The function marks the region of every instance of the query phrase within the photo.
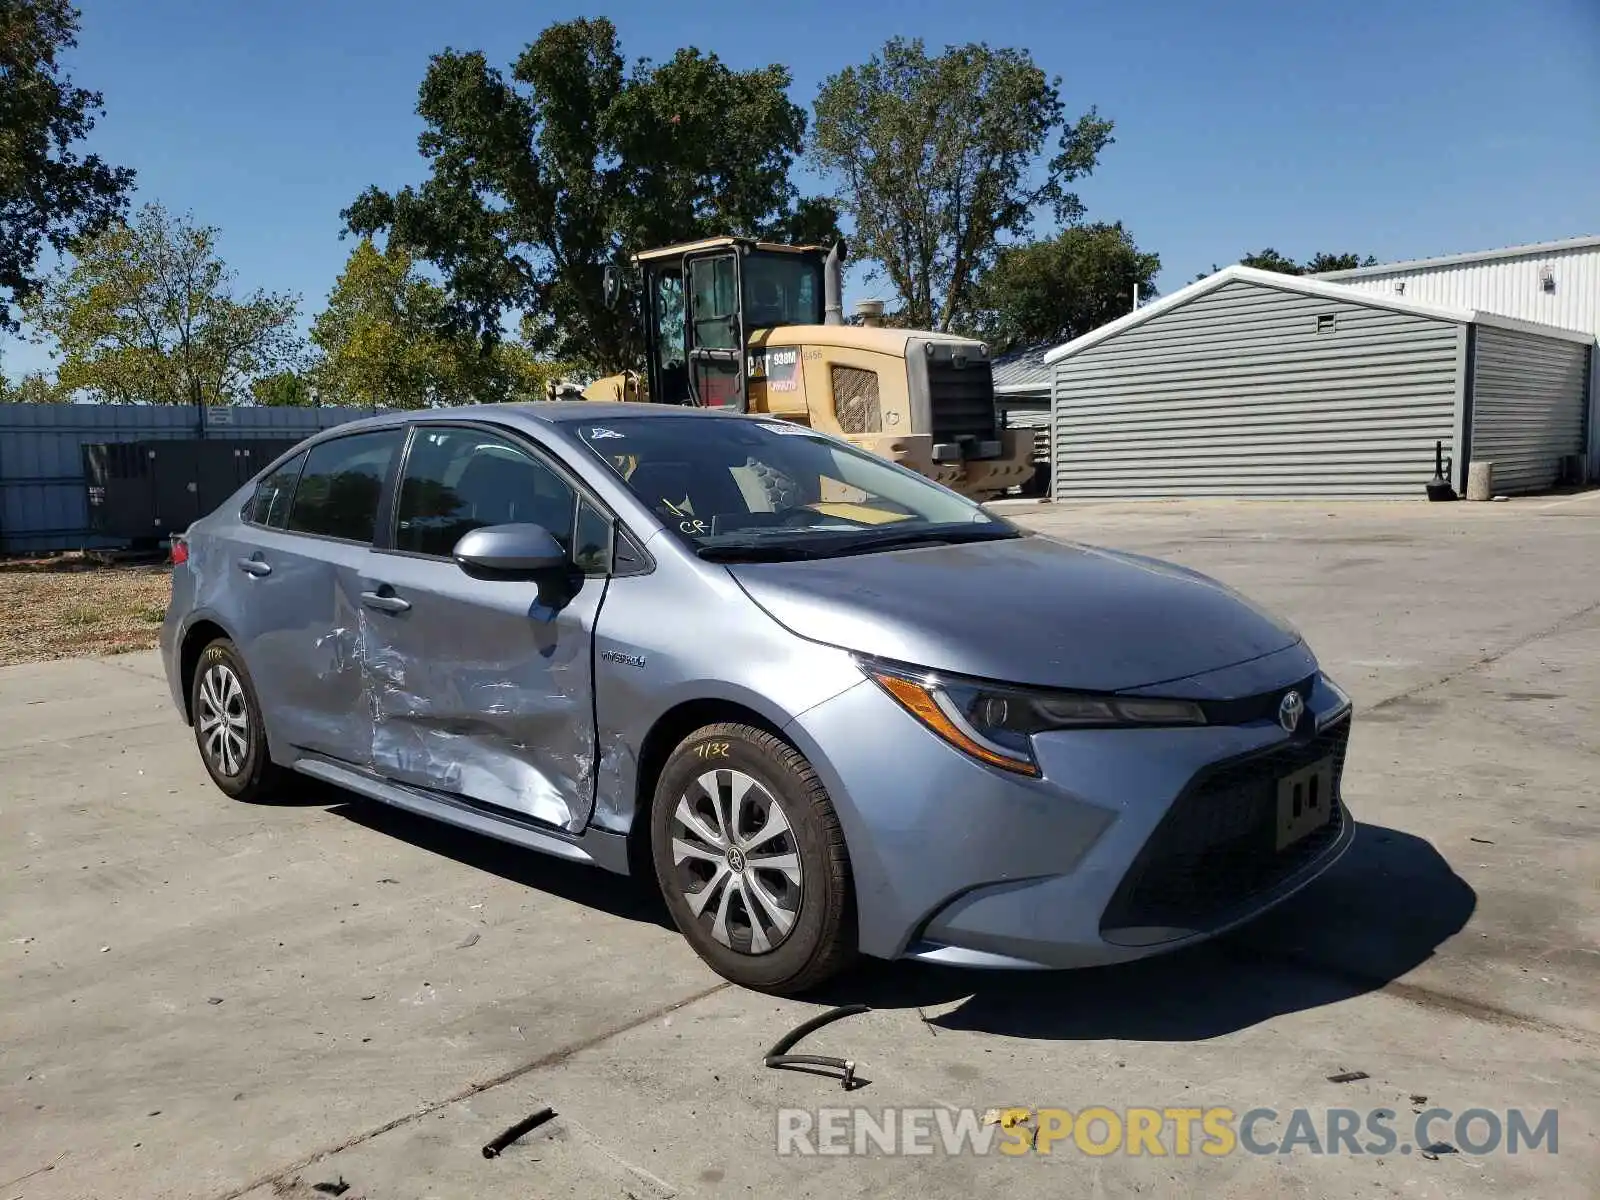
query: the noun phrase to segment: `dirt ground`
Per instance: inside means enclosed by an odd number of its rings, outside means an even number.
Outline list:
[[[165,564],[105,566],[81,554],[38,559],[0,559],[0,667],[84,655],[100,656],[154,648],[170,592],[169,569]]]

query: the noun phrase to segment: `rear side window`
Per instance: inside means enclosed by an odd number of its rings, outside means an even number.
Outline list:
[[[546,528],[570,556],[577,494],[553,469],[523,449],[495,435],[471,428],[418,426],[406,464],[397,503],[396,549],[447,558],[461,537],[479,527],[513,523],[534,523]]]
[[[307,453],[305,465],[294,493],[287,529],[360,542],[373,541],[380,495],[393,457],[401,443],[404,432],[397,428],[340,437],[314,446]]]
[[[246,519],[256,524],[278,529],[286,528],[291,504],[297,483],[307,456],[303,452],[275,470],[260,483],[246,513]]]

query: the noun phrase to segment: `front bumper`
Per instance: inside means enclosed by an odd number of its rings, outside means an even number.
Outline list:
[[[1326,870],[1349,845],[1355,825],[1334,791],[1333,819],[1278,858],[1272,845],[1258,855],[1262,814],[1275,814],[1276,777],[1327,753],[1342,761],[1349,703],[1318,677],[1300,731],[1292,737],[1271,720],[1195,728],[1088,730],[1054,733],[1034,739],[1043,778],[1029,779],[981,765],[942,742],[868,682],[797,718],[789,731],[823,776],[844,827],[856,880],[862,951],[884,958],[913,957],[960,966],[1081,967],[1136,959],[1216,935],[1280,902]],[[1301,646],[1253,664],[1184,682],[1177,692],[1214,693],[1224,678],[1232,695],[1254,694],[1300,682],[1316,667]]]

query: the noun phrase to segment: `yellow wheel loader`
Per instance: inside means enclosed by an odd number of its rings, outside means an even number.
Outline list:
[[[1034,472],[1032,431],[1006,431],[996,406],[988,348],[971,338],[882,327],[867,304],[861,325],[845,325],[841,304],[842,246],[788,246],[723,236],[636,254],[646,359],[643,370],[600,379],[582,391],[586,400],[636,400],[730,408],[788,419],[844,438],[863,449],[912,469],[974,499],[985,500],[1028,481]],[[606,299],[615,304],[622,290],[621,274],[609,266],[605,278]]]

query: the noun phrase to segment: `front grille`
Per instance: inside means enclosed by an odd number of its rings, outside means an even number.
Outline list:
[[[959,368],[951,358],[941,355],[931,359],[927,365],[933,440],[934,444],[954,442],[966,437],[990,442],[998,437],[991,365],[987,359],[969,359]]]
[[[1285,881],[1327,849],[1340,835],[1345,817],[1338,800],[1350,725],[1347,717],[1332,727],[1269,752],[1202,770],[1173,804],[1122,881],[1101,919],[1102,936],[1119,943],[1119,932],[1161,926],[1199,932],[1216,928],[1236,918],[1253,901]],[[1330,755],[1333,759],[1333,818],[1326,824],[1280,851],[1276,847],[1277,783],[1284,776]]]

